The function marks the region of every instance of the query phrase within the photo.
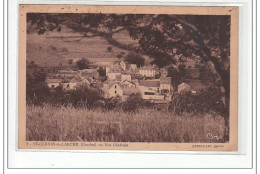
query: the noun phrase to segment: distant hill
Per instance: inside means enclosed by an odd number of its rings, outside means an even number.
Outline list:
[[[54,31],[48,32],[43,35],[38,35],[37,33],[33,33],[27,34],[27,50],[26,50],[28,62],[34,61],[37,65],[47,67],[59,66],[60,62],[63,66],[65,65],[69,65],[68,62],[69,59],[74,59],[74,63],[77,59],[85,58],[95,62],[104,61],[112,61],[117,60],[117,54],[124,52],[126,56],[128,52],[122,49],[115,47],[107,42],[106,40],[101,37],[94,37],[90,38],[86,37],[82,37],[82,35],[64,27],[63,26],[61,32]],[[126,32],[122,32],[115,35],[115,38],[122,42],[130,44],[137,44],[137,42],[133,40],[128,36]],[[108,47],[112,47],[111,51],[108,50]]]

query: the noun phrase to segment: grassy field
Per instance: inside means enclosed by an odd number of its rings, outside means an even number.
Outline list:
[[[27,61],[29,62],[34,61],[37,65],[47,67],[54,66],[58,66],[61,62],[63,66],[68,64],[68,59],[73,59],[77,60],[83,58],[89,59],[89,60],[94,62],[107,61],[113,61],[118,60],[117,57],[118,54],[123,52],[128,53],[128,51],[121,49],[110,44],[102,37],[85,38],[80,34],[69,29],[65,27],[61,32],[54,31],[50,32],[46,32],[46,34],[42,35],[38,35],[37,33],[33,33],[27,34],[27,47],[26,51],[27,55]],[[123,32],[115,34],[114,38],[125,44],[130,44],[135,45],[138,43],[131,39],[126,32]],[[108,52],[107,48],[112,46],[112,51]],[[65,53],[61,50],[65,48],[69,51]],[[148,65],[151,60],[148,60],[147,58],[146,62]],[[55,49],[53,50],[53,46]]]
[[[116,111],[107,112],[88,110],[83,108],[79,109],[76,109],[72,107],[53,107],[46,105],[42,107],[34,106],[27,106],[26,138],[30,141],[105,141],[128,142],[192,142],[194,143],[203,142],[207,143],[212,142],[220,142],[221,138],[219,140],[207,138],[208,133],[218,137],[223,137],[224,131],[224,120],[221,116],[208,114],[202,115],[189,115],[178,116],[153,110],[143,110],[138,113],[125,113]]]

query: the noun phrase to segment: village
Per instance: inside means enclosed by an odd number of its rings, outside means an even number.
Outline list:
[[[61,86],[63,90],[75,90],[78,86],[82,85],[86,85],[98,88],[103,90],[104,94],[104,98],[120,97],[123,101],[127,99],[129,95],[134,94],[140,93],[143,100],[148,100],[154,103],[166,103],[172,101],[172,96],[174,92],[180,93],[184,91],[189,91],[195,95],[200,88],[204,88],[200,81],[192,80],[189,81],[189,84],[183,82],[177,86],[173,88],[172,82],[172,78],[168,77],[168,73],[166,68],[159,68],[155,65],[151,65],[139,67],[135,64],[131,64],[121,60],[122,61],[108,62],[97,62],[95,68],[84,69],[75,71],[71,70],[60,70],[55,74],[46,78],[46,82],[49,88],[53,89],[59,86]],[[104,76],[99,74],[99,70],[104,70]],[[196,89],[196,86],[200,86],[200,87]]]

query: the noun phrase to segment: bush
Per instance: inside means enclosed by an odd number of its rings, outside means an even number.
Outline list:
[[[44,103],[44,102],[48,102],[51,96],[51,92],[49,88],[45,82],[46,73],[43,69],[39,70],[37,69],[31,74],[27,73],[26,76],[26,98],[27,104],[29,104],[31,103],[35,105],[40,105]]]
[[[223,101],[221,100],[222,96],[223,95],[218,87],[208,87],[208,88],[201,92],[196,96],[194,98],[194,102],[197,112],[206,112],[213,111],[223,115],[224,113],[225,115],[225,107]]]
[[[121,105],[122,101],[120,97],[110,97],[112,98],[108,98],[104,99],[105,103],[105,110],[117,110],[121,108]]]
[[[192,92],[184,92],[180,93],[175,93],[173,96],[173,98],[169,105],[169,111],[170,111],[179,115],[180,115],[184,112],[190,112],[194,111],[194,108],[193,97],[191,93]]]
[[[145,59],[141,56],[133,52],[132,52],[128,53],[128,54],[125,59],[125,61],[131,64],[135,64],[139,67],[140,66],[144,66]]]
[[[62,48],[62,52],[68,53],[68,49],[64,47]]]
[[[107,47],[107,49],[110,53],[112,51],[112,47],[108,46],[110,47]]]
[[[123,104],[123,111],[130,112],[137,112],[138,110],[139,109],[143,107],[144,107],[145,103],[140,94],[139,93],[137,94],[131,94]]]
[[[92,63],[87,59],[83,58],[83,59],[77,61],[76,63],[79,70],[86,69],[87,69],[91,66],[88,66]]]
[[[222,115],[226,114],[225,113],[225,107],[221,99],[222,98],[222,94],[218,87],[208,87],[208,88],[201,92],[196,95],[191,94],[191,92],[174,93],[173,98],[169,105],[169,111],[173,111],[172,112],[180,115],[185,112],[190,113],[207,113],[212,111]]]
[[[122,54],[118,54],[117,57],[119,59],[121,59],[123,57]]]
[[[78,87],[74,90],[69,91],[69,100],[71,104],[75,107],[88,107],[86,108],[91,109],[95,106],[93,104],[97,101],[103,98],[103,94],[101,90],[96,88],[89,87],[85,85],[83,85]]]

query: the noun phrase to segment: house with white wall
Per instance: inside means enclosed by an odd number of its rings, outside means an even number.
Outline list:
[[[139,67],[138,71],[141,76],[150,77],[155,77],[156,71],[153,67],[149,66],[145,66],[140,68]]]

